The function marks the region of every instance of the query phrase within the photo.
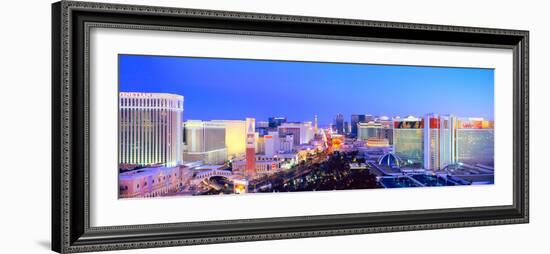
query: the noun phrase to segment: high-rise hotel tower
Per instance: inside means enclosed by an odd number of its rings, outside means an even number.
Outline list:
[[[218,122],[195,120],[188,120],[183,123],[184,128],[185,146],[183,154],[183,160],[188,161],[198,161],[200,160],[207,164],[222,164],[227,160],[226,135],[226,130],[224,122]]]
[[[422,118],[418,118],[413,116],[409,116],[405,118],[394,118],[393,139],[394,153],[400,158],[406,161],[410,161],[414,163],[418,163],[422,164],[423,160],[423,129],[424,123]]]
[[[424,167],[428,169],[444,169],[445,167],[456,163],[456,138],[457,120],[455,116],[449,115],[444,115],[428,114],[424,116],[424,134],[423,136],[424,140],[423,144],[424,148]]]
[[[181,162],[182,146],[182,128],[183,96],[172,94],[156,93],[121,92],[119,96],[119,164],[143,165],[161,164],[167,166],[175,166]]]

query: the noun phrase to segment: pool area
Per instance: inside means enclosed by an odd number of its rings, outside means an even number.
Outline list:
[[[396,177],[390,176],[392,177],[384,177],[379,180],[379,183],[385,188],[395,188],[414,187],[422,187],[422,186],[412,179],[406,176],[402,176]]]
[[[450,179],[446,177],[443,177],[431,175],[412,175],[411,177],[420,182],[425,186],[451,186],[460,185],[459,183]]]
[[[370,169],[373,174],[377,175],[377,181],[382,188],[426,187],[449,186],[477,185],[494,184],[494,169],[488,166],[478,165],[457,164],[448,167],[443,170],[434,170],[410,168],[404,168],[390,167],[383,165],[379,165],[375,163],[370,163]]]
[[[494,184],[494,174],[479,174],[475,175],[457,175],[449,177],[449,178],[458,182],[462,182],[469,185],[491,184]]]
[[[379,177],[378,180],[379,184],[384,188],[394,188],[417,187],[425,187],[448,186],[470,185],[483,184],[494,184],[493,175],[480,175],[458,176],[432,175],[426,174],[406,174],[398,176],[387,176]]]

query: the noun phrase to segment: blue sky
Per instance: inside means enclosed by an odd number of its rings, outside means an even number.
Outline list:
[[[119,55],[119,80],[120,92],[158,92],[184,95],[184,119],[208,120],[217,119],[242,119],[246,117],[254,117],[259,121],[266,121],[269,116],[287,116],[289,121],[312,121],[315,114],[319,116],[319,123],[324,125],[332,122],[336,114],[342,113],[348,122],[351,114],[365,114],[395,116],[420,115],[427,113],[452,114],[464,117],[482,117],[492,120],[494,111],[494,71],[490,69],[430,67],[383,65],[327,63],[278,61],[178,57]]]

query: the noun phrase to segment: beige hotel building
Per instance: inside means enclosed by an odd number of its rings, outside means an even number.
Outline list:
[[[168,167],[177,165],[181,162],[182,148],[182,118],[184,97],[179,95],[162,93],[154,93],[120,92],[119,97],[119,164],[142,165],[151,165],[160,164]]]

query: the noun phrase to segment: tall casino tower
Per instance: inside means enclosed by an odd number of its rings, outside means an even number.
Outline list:
[[[247,128],[247,133],[246,131],[247,136],[246,141],[246,162],[245,175],[248,176],[253,176],[256,174],[255,163],[255,146],[256,148],[255,139],[255,119],[253,118],[246,118]]]

